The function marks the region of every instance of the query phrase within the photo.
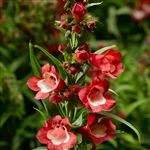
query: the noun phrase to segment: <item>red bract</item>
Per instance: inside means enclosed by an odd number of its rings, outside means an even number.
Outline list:
[[[102,73],[112,78],[116,78],[118,74],[120,74],[124,70],[121,62],[120,61],[120,60],[122,56],[120,52],[115,52],[114,50],[110,50],[108,51],[104,54],[90,54],[90,58],[89,59],[91,64],[96,67],[100,70],[102,71]]]
[[[49,66],[51,65],[48,64],[44,65],[41,69],[41,76],[42,76],[41,78],[34,76],[30,78],[27,82],[28,87],[34,91],[38,92],[37,93],[35,96],[35,99],[39,100],[40,99],[44,99],[48,97],[50,92],[53,91],[58,91],[62,90],[66,88],[66,86],[65,82],[61,79],[59,75],[56,71],[54,67],[55,66]]]
[[[84,138],[90,137],[96,145],[97,144],[101,144],[103,142],[116,137],[116,135],[111,132],[114,132],[116,128],[114,124],[113,124],[109,118],[101,118],[104,116],[97,114],[88,114],[88,120],[87,125],[80,129],[79,132],[83,135],[83,139]],[[103,119],[101,120],[99,122],[99,119]]]
[[[44,126],[44,127],[39,130],[36,136],[40,143],[48,145],[47,146],[48,150],[60,150],[72,148],[75,144],[77,140],[76,136],[71,132],[69,132],[70,128],[68,118],[62,118],[58,115],[49,120],[45,121]]]
[[[103,82],[99,77],[95,77],[93,80],[91,85],[85,87],[80,90],[78,95],[80,99],[87,109],[91,109],[93,112],[97,112],[102,110],[105,111],[109,111],[115,106],[116,102],[112,99],[111,98],[111,97],[105,95],[108,90],[109,86],[109,84],[107,80],[103,80]]]
[[[80,3],[77,3],[73,6],[72,11],[73,15],[77,22],[81,22],[86,12],[86,10],[84,6]]]
[[[86,50],[81,50],[83,51],[78,51],[74,54],[76,54],[76,61],[80,63],[82,63],[88,60],[89,59],[89,55]]]

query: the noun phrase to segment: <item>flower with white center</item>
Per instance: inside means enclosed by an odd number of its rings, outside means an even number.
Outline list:
[[[46,144],[48,149],[49,150],[66,150],[73,147],[77,141],[77,139],[75,135],[71,132],[69,132],[70,128],[68,118],[60,118],[62,117],[57,115],[50,120],[45,121],[44,126],[44,127],[39,130],[36,136],[39,141],[43,144]]]
[[[109,85],[107,80],[102,80],[98,77],[95,77],[92,82],[92,84],[81,89],[78,94],[79,98],[87,109],[91,109],[93,112],[97,112],[102,110],[105,111],[109,111],[114,107],[116,103],[111,97],[106,95],[107,90],[108,92]]]
[[[41,69],[41,76],[42,76],[41,78],[34,76],[30,78],[27,82],[28,87],[34,91],[36,91],[37,92],[35,96],[35,99],[39,100],[40,99],[44,99],[48,97],[50,93],[50,92],[55,91],[60,91],[66,88],[66,86],[65,82],[61,79],[59,75],[56,71],[54,67],[55,66],[49,66],[51,65],[48,64],[44,65]]]
[[[90,137],[95,144],[101,144],[103,142],[116,137],[116,135],[112,133],[114,132],[116,128],[115,125],[111,122],[110,118],[107,118],[99,114],[88,114],[87,118],[88,120],[86,126],[82,127],[79,131],[79,133],[81,133],[83,137],[84,138],[88,138]]]

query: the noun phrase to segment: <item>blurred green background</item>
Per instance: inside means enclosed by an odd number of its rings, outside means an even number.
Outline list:
[[[0,71],[0,78],[1,82],[0,91],[0,149],[5,150],[29,150],[41,145],[40,144],[35,137],[35,136],[39,128],[41,128],[44,120],[41,116],[33,107],[43,110],[42,103],[34,99],[34,93],[27,87],[26,82],[33,73],[30,65],[28,44],[30,40],[35,44],[42,46],[55,56],[61,58],[61,55],[58,53],[57,46],[64,41],[63,34],[55,28],[54,21],[60,19],[60,16],[63,12],[63,2],[60,0],[0,0],[0,7],[1,11],[0,18]],[[134,8],[138,8],[140,12],[145,10],[141,9],[141,0],[104,0],[102,4],[88,9],[89,12],[97,17],[99,21],[90,38],[89,43],[91,47],[95,50],[102,46],[117,45],[116,49],[124,55],[122,60],[125,70],[116,80],[110,80],[111,84],[111,88],[119,94],[119,96],[112,95],[117,102],[117,105],[113,112],[126,120],[136,127],[141,134],[142,138],[141,145],[139,147],[137,138],[134,132],[126,126],[118,122],[114,121],[118,130],[123,130],[129,134],[119,134],[115,140],[111,140],[98,146],[97,150],[150,150],[150,144],[150,71],[150,14],[148,14],[142,18],[138,18],[138,12]],[[35,51],[40,64],[44,64],[49,61],[41,52]],[[97,0],[89,0],[89,2],[100,2]]]

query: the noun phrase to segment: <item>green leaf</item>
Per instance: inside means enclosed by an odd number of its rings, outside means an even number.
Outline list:
[[[45,120],[49,119],[51,117],[46,113],[44,113],[38,109],[34,107],[33,108],[39,112],[44,119]]]
[[[120,130],[116,130],[112,133],[115,134],[123,134],[127,132]]]
[[[34,149],[31,150],[46,150],[48,149],[44,146],[40,146],[42,147],[38,147]]]
[[[16,60],[12,62],[8,67],[8,69],[10,72],[11,73],[15,72],[26,60],[27,59],[27,55],[22,55],[24,56],[17,58],[19,59],[14,59]]]
[[[116,47],[116,45],[111,45],[113,46],[108,46],[100,49],[93,53],[96,54],[101,54],[106,51],[108,50]]]
[[[29,42],[29,47],[30,59],[31,65],[34,75],[40,77],[41,76],[40,73],[40,68],[41,68],[34,54],[33,48],[31,42]]]
[[[111,89],[107,90],[113,93],[118,96],[118,94],[113,90]]]
[[[56,67],[58,71],[61,78],[64,79],[66,78],[66,73],[63,67],[62,68],[62,63],[56,58],[48,52],[48,51],[41,47],[37,45],[34,45],[34,47],[40,49],[44,54],[50,58],[50,63]]]
[[[94,6],[99,5],[103,3],[103,0],[102,2],[96,3],[91,3],[86,5],[85,8],[88,8]]]
[[[141,140],[141,136],[138,130],[131,124],[125,120],[113,114],[106,112],[100,111],[102,112],[97,113],[99,114],[103,114],[102,115],[108,116],[121,122],[131,128],[136,134],[138,138],[140,144]]]
[[[81,114],[76,121],[72,123],[72,125],[75,129],[77,126],[77,128],[81,126],[82,126],[82,112]]]
[[[148,103],[148,100],[147,102],[145,98],[144,100],[139,100],[134,102],[128,106],[128,108],[125,113],[126,113],[127,117],[131,112],[135,111],[133,110],[145,103]]]
[[[82,135],[80,134],[76,134],[77,140],[79,142],[77,142],[79,145],[82,141]]]

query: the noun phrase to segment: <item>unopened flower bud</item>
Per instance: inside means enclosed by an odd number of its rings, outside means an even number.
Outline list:
[[[60,25],[61,28],[66,29],[67,29],[69,25],[68,24],[67,22],[63,21],[62,21]]]
[[[81,22],[86,12],[86,10],[84,6],[80,3],[77,3],[73,6],[72,11],[73,15],[77,22]]]
[[[81,27],[79,25],[75,25],[73,26],[72,27],[72,32],[79,33],[81,31]]]
[[[71,99],[72,97],[72,93],[70,91],[66,91],[65,93],[64,91],[64,97],[67,99]]]
[[[95,21],[94,20],[90,20],[92,21],[87,22],[87,26],[90,28],[94,28],[96,25]]]
[[[69,70],[69,72],[71,75],[75,75],[77,73],[78,69],[76,67],[72,66],[71,66]]]
[[[62,96],[56,93],[57,94],[52,94],[49,99],[50,101],[51,102],[56,104],[62,101]]]
[[[66,45],[65,44],[61,44],[58,46],[58,50],[61,52],[64,52],[66,49]]]

